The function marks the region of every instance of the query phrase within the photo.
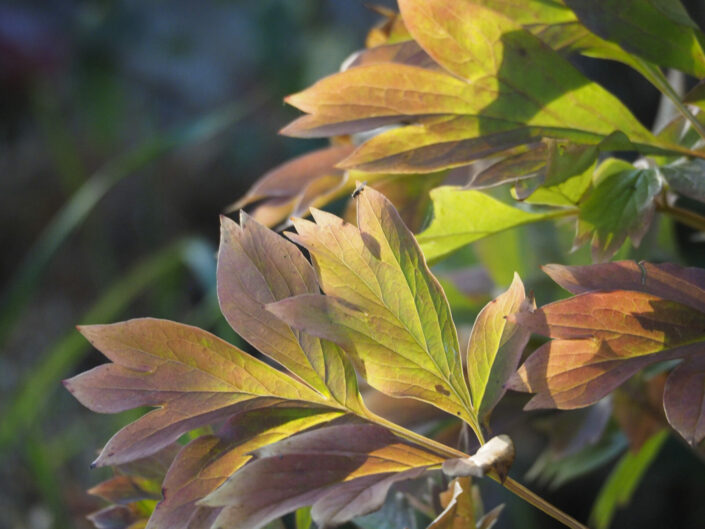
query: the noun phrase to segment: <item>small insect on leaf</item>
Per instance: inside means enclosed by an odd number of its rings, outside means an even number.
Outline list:
[[[351,195],[352,199],[357,198],[357,197],[362,191],[365,187],[367,183],[368,182],[364,181],[362,182],[358,182],[356,183],[356,187]]]

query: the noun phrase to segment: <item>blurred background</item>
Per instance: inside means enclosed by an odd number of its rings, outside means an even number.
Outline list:
[[[381,17],[356,0],[20,0],[0,2],[0,285],[0,529],[87,528],[85,516],[103,505],[84,491],[111,473],[105,469],[89,470],[89,463],[108,437],[137,415],[100,416],[82,408],[60,385],[61,380],[105,361],[74,330],[75,324],[105,322],[150,315],[202,326],[238,344],[238,339],[219,316],[214,286],[219,213],[244,194],[256,178],[277,164],[325,143],[280,137],[276,132],[297,114],[281,102],[283,97],[334,71],[351,52],[362,47],[367,29]],[[626,519],[679,512],[678,498],[691,510],[691,496],[705,493],[680,477],[696,460],[673,439],[665,447],[669,458],[654,471],[661,483],[682,483],[659,503],[658,480],[645,497],[658,499],[644,512],[633,511]],[[621,66],[585,62],[580,67],[623,98],[646,124],[652,123],[659,95]],[[562,488],[554,499],[584,520],[594,494],[584,497],[583,490],[597,490],[609,469]],[[505,527],[542,527],[524,507],[512,501]],[[702,21],[705,7],[690,1],[691,12]],[[531,449],[539,453],[541,440],[535,438]],[[468,322],[481,304],[470,305]],[[697,251],[685,244],[684,257]],[[489,496],[501,499],[490,484]]]
[[[231,340],[236,339],[219,316],[213,290],[220,212],[243,195],[255,179],[276,164],[324,143],[280,137],[276,132],[297,114],[281,98],[336,70],[347,55],[363,45],[365,32],[379,17],[356,0],[254,1],[200,0],[26,0],[0,2],[0,276],[0,528],[89,527],[84,515],[103,505],[84,491],[108,474],[87,468],[96,451],[131,416],[100,416],[83,409],[60,385],[60,380],[104,361],[73,329],[76,324],[150,315],[201,325]]]

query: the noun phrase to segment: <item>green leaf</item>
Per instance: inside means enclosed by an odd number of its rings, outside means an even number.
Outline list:
[[[142,406],[150,406],[158,408],[122,429],[107,444],[94,464],[101,466],[119,463],[151,454],[177,439],[182,434],[201,425],[208,424],[249,407],[259,407],[283,400],[293,400],[325,404],[323,397],[299,382],[201,329],[164,320],[145,318],[109,325],[95,325],[80,328],[82,334],[112,361],[66,381],[65,385],[83,405],[97,412],[114,413]]]
[[[675,68],[699,78],[705,77],[705,53],[702,45],[704,37],[678,0],[565,0],[566,5],[571,8],[586,27],[602,38],[619,44],[623,49],[653,63],[663,66]]]
[[[659,170],[668,183],[670,188],[686,197],[705,203],[705,160],[697,159],[690,160],[686,159],[682,159],[673,163],[659,167]]]
[[[609,159],[602,163],[595,174],[596,186],[580,207],[578,226],[574,247],[578,246],[592,238],[592,256],[595,261],[605,261],[615,254],[629,235],[634,246],[638,246],[650,226],[655,210],[655,198],[661,190],[662,183],[657,171],[652,169],[636,169],[632,165],[617,159]]]
[[[465,245],[489,235],[521,225],[566,215],[566,210],[555,210],[542,213],[531,213],[505,204],[484,193],[473,190],[462,190],[452,187],[440,187],[431,192],[434,208],[434,217],[428,228],[416,237],[428,261],[438,260]]]
[[[521,354],[529,339],[530,332],[514,323],[508,322],[506,316],[522,311],[528,311],[535,307],[532,301],[526,298],[523,284],[517,274],[508,290],[484,307],[475,321],[467,349],[467,370],[472,399],[481,423],[488,424],[490,414],[505,392],[504,384],[515,371],[521,358]]]
[[[401,172],[431,172],[468,163],[473,160],[545,137],[570,139],[579,143],[595,144],[618,130],[627,135],[633,147],[645,151],[683,152],[678,148],[654,138],[614,96],[583,76],[562,57],[521,26],[498,12],[474,3],[461,0],[407,0],[400,4],[404,20],[415,39],[425,51],[452,74],[400,63],[368,63],[325,78],[306,90],[286,98],[289,103],[310,114],[298,119],[282,132],[293,135],[310,136],[359,132],[394,123],[402,123],[406,126],[379,134],[360,147],[340,165],[370,171]],[[567,9],[561,16],[573,16]]]
[[[310,251],[326,296],[316,295],[296,296],[268,306],[273,313],[294,327],[340,344],[355,358],[361,375],[374,387],[393,396],[415,398],[428,402],[473,424],[475,420],[469,393],[462,371],[457,335],[448,304],[440,285],[428,268],[418,244],[393,207],[380,193],[365,187],[357,196],[358,228],[332,215],[314,210],[315,223],[303,220],[294,220],[298,234],[290,237]]]
[[[623,456],[602,487],[593,506],[590,516],[590,525],[596,529],[608,529],[615,513],[619,508],[627,505],[641,481],[644,474],[657,455],[668,436],[667,431],[663,430],[647,441],[638,453],[628,452]]]
[[[651,136],[619,101],[595,83],[591,83],[559,55],[546,47],[542,42],[516,23],[492,10],[474,3],[461,0],[400,0],[400,9],[407,27],[414,38],[431,56],[451,72],[469,81],[478,92],[484,92],[491,97],[488,105],[480,110],[483,116],[502,118],[534,125],[571,128],[607,135],[619,129],[635,140],[651,141]]]

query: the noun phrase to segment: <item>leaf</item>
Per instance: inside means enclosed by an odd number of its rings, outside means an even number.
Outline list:
[[[613,414],[615,421],[629,441],[630,450],[635,453],[642,449],[644,443],[667,426],[667,422],[664,411],[664,389],[668,374],[664,373],[653,378],[641,377],[636,377],[615,391],[613,395]]]
[[[656,169],[637,169],[625,162],[615,159],[611,159],[602,163],[595,174],[597,185],[581,205],[578,217],[578,226],[574,247],[578,247],[584,242],[591,238],[593,260],[599,262],[607,260],[617,252],[629,235],[634,247],[638,246],[650,226],[655,210],[655,198],[661,190],[662,184]]]
[[[311,511],[314,522],[321,528],[347,521],[358,515],[377,509],[382,505],[388,489],[394,481],[417,476],[428,468],[439,465],[442,459],[402,442],[383,428],[368,424],[351,424],[326,427],[290,438],[256,451],[256,460],[244,467],[204,500],[202,504],[224,508],[214,524],[218,527],[254,528],[305,505],[313,505]],[[286,485],[273,488],[273,482]]]
[[[670,188],[684,196],[705,203],[705,160],[696,159],[692,160],[682,159],[678,161],[664,166],[659,167],[659,170],[668,183]]]
[[[244,412],[231,417],[218,435],[204,435],[193,440],[178,454],[164,480],[162,489],[163,499],[157,506],[147,525],[147,529],[173,529],[188,528],[191,521],[205,515],[202,511],[210,509],[195,504],[218,487],[231,475],[251,459],[250,452],[316,425],[341,417],[344,412],[309,408],[295,408],[290,406],[269,408]]]
[[[444,509],[431,523],[427,529],[465,529],[471,527],[475,527],[475,517],[473,500],[471,490],[472,484],[469,477],[454,479],[449,485],[448,490],[444,493],[452,495],[445,505]]]
[[[378,135],[358,148],[342,165],[371,171],[400,172],[429,172],[468,163],[472,160],[547,136],[596,143],[617,130],[624,132],[630,140],[647,149],[673,148],[654,139],[616,98],[584,77],[564,59],[523,28],[497,12],[473,3],[460,0],[424,2],[409,0],[400,4],[405,21],[414,38],[427,53],[454,75],[399,63],[382,63],[359,66],[323,79],[305,91],[286,98],[289,103],[309,114],[284,129],[284,133],[299,136],[311,136],[358,132],[394,123],[408,125]]]
[[[402,16],[411,35],[431,56],[451,72],[467,80],[489,104],[481,112],[488,117],[506,118],[532,125],[566,127],[607,135],[619,129],[631,137],[649,140],[643,129],[621,103],[598,85],[589,82],[566,61],[519,25],[494,11],[474,3],[461,0],[400,0],[399,5]]]
[[[501,513],[506,505],[500,504],[485,514],[477,523],[477,529],[492,529],[497,522]]]
[[[641,481],[644,474],[658,453],[667,438],[667,430],[663,431],[653,436],[641,449],[638,453],[627,452],[618,463],[602,487],[593,506],[590,516],[590,525],[596,529],[604,529],[608,528],[617,509],[627,505]]]
[[[668,421],[691,445],[695,445],[705,438],[705,353],[686,358],[668,377],[664,391],[664,407]]]
[[[310,152],[287,162],[268,172],[258,180],[242,198],[230,206],[227,210],[234,211],[252,205],[252,215],[258,221],[268,226],[276,225],[284,221],[291,215],[299,216],[305,214],[312,205],[321,206],[331,199],[345,182],[344,172],[334,166],[353,151],[353,145],[336,145]]]
[[[508,290],[484,307],[475,321],[468,345],[467,354],[467,362],[468,380],[474,405],[481,423],[488,424],[490,414],[505,392],[504,384],[515,371],[521,358],[521,354],[528,341],[530,334],[527,330],[506,320],[506,316],[521,311],[527,311],[535,307],[533,301],[526,298],[523,284],[516,273],[512,284]]]
[[[621,261],[587,266],[568,266],[549,264],[543,267],[544,272],[563,288],[573,294],[597,291],[605,291],[621,289],[649,293],[655,296],[672,300],[705,313],[705,270],[693,267],[686,267],[672,263],[655,264],[646,262]]]
[[[549,304],[531,313],[518,313],[508,318],[533,331],[555,339],[538,348],[508,382],[508,388],[537,393],[525,408],[555,407],[569,409],[588,405],[600,399],[645,366],[660,361],[683,358],[685,362],[673,372],[666,383],[664,402],[671,411],[667,416],[672,426],[691,443],[698,443],[705,435],[702,425],[702,359],[705,355],[705,313],[701,309],[705,300],[701,283],[703,271],[667,264],[658,266],[645,264],[639,283],[640,290],[614,290],[620,286],[628,288],[636,281],[634,269],[624,262],[590,267],[562,267],[551,264],[552,277],[557,277],[572,290],[584,292],[569,299]],[[603,291],[595,291],[604,276]]]
[[[289,236],[309,251],[315,264],[321,285],[326,295],[299,295],[268,305],[267,309],[294,327],[338,343],[354,357],[361,374],[371,386],[393,396],[417,398],[472,422],[474,418],[469,392],[462,373],[457,335],[448,304],[441,287],[428,268],[418,245],[392,205],[378,192],[366,187],[357,196],[358,228],[332,215],[314,209],[315,224],[304,220],[294,220],[298,234]]]
[[[416,237],[427,260],[433,262],[474,241],[501,231],[525,224],[549,219],[557,215],[557,211],[550,211],[542,213],[532,213],[509,206],[481,192],[473,190],[461,190],[451,187],[440,187],[431,192],[434,208],[434,217],[428,228]]]
[[[164,320],[145,318],[109,325],[96,325],[79,328],[83,335],[112,361],[66,381],[65,385],[80,402],[91,410],[103,413],[114,413],[142,406],[149,406],[158,408],[119,431],[106,445],[94,465],[102,466],[120,463],[146,456],[173,442],[182,434],[194,428],[226,417],[246,408],[259,407],[283,400],[297,400],[325,404],[320,396],[292,378],[251,357],[235,347],[200,329]]]
[[[678,0],[565,0],[565,4],[573,10],[584,25],[602,38],[616,43],[626,50],[656,64],[663,66],[675,68],[699,78],[705,77],[705,53],[702,45],[704,37]]]
[[[348,408],[360,411],[364,409],[360,399],[355,372],[344,352],[335,344],[295,331],[265,309],[265,305],[291,296],[319,292],[318,282],[312,266],[292,243],[243,214],[239,225],[223,217],[217,274],[218,295],[221,309],[226,319],[237,333],[263,353],[273,358],[325,396],[329,395]]]
[[[413,40],[405,40],[407,41],[381,45],[360,51],[347,60],[341,69],[344,70],[368,64],[383,63],[397,63],[415,66],[433,70],[439,70],[440,66]]]

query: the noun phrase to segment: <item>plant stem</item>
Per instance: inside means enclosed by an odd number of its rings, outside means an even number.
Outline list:
[[[634,55],[634,59],[642,70],[642,74],[663,94],[671,100],[674,105],[683,116],[686,119],[690,122],[696,132],[705,140],[705,128],[703,125],[682,101],[660,69],[652,64],[639,58]],[[702,157],[702,155],[697,156]]]
[[[508,477],[503,482],[494,471],[487,475],[507,489],[527,502],[571,529],[586,529],[588,528],[513,479]],[[401,437],[422,446],[443,457],[450,458],[468,458],[468,454],[423,436],[385,419],[369,412],[368,419],[387,428]]]
[[[705,217],[702,216],[692,211],[665,203],[662,203],[657,206],[659,211],[668,215],[679,222],[697,230],[705,232]]]

